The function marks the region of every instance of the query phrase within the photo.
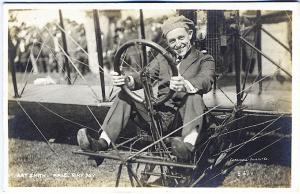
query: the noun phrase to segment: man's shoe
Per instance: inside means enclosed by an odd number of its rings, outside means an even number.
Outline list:
[[[105,140],[101,138],[98,140],[97,140],[93,138],[87,133],[87,129],[85,128],[83,128],[79,130],[77,134],[77,140],[79,145],[82,150],[100,151],[106,151],[108,148],[108,144]]]
[[[79,145],[81,149],[87,151],[87,150],[98,151],[106,151],[108,148],[108,144],[105,140],[101,138],[98,140],[95,139],[91,137],[90,136],[87,132],[87,128],[83,128],[79,130],[77,134],[77,140]],[[90,158],[95,160],[97,166],[101,165],[104,160],[104,158],[103,157],[99,157],[91,156]]]
[[[107,141],[101,138],[98,140],[91,138],[91,150],[96,151],[107,151],[108,149],[108,143],[106,142]]]

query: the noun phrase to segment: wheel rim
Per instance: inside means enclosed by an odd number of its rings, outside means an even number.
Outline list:
[[[141,39],[135,39],[130,41],[129,41],[122,45],[118,50],[115,56],[114,61],[114,70],[120,74],[124,73],[121,68],[124,63],[128,65],[128,66],[132,66],[132,64],[128,64],[126,61],[125,57],[127,57],[127,52],[130,47],[131,47],[135,48],[137,53],[141,54],[140,50],[137,48],[141,47],[145,47],[152,49],[158,53],[155,57],[151,50],[150,51],[152,55],[154,58],[160,55],[165,59],[169,68],[170,72],[172,76],[176,76],[178,75],[178,71],[176,66],[174,65],[174,61],[169,52],[165,49],[159,45],[153,42],[147,40]],[[126,84],[122,86],[121,85],[121,89],[127,93],[133,100],[140,103],[144,103],[145,102],[144,98],[140,95],[130,90],[128,86]],[[174,91],[169,89],[168,93],[161,96],[157,99],[152,99],[152,105],[158,105],[163,103],[167,101],[174,93]],[[145,64],[145,63],[144,59],[140,56],[142,60],[140,62],[142,63],[141,67],[135,60],[135,66],[140,67],[140,71],[139,71],[134,72],[139,74],[139,78],[142,79],[143,76],[147,76],[145,72],[149,63]],[[147,62],[149,57],[147,55]],[[133,67],[130,68],[133,69]]]

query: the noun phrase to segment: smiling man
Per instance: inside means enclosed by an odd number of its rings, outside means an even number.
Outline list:
[[[167,80],[168,76],[166,76],[167,72],[162,66],[160,62],[155,63],[156,59],[151,62],[151,70],[154,75],[160,69],[159,74],[159,92],[163,93],[167,83],[169,88],[175,92],[171,99],[167,101],[164,105],[157,108],[163,115],[163,119],[167,117],[175,120],[183,125],[181,135],[181,137],[172,138],[171,143],[172,153],[179,159],[186,161],[190,159],[198,137],[201,131],[203,123],[203,119],[201,115],[204,113],[205,106],[202,98],[204,94],[211,90],[215,73],[215,64],[212,56],[203,54],[192,45],[192,38],[193,32],[190,28],[194,25],[192,21],[182,16],[172,17],[165,21],[162,26],[163,36],[166,40],[176,61],[179,75],[172,77]],[[79,129],[77,137],[79,146],[84,150],[91,150],[96,151],[107,150],[112,142],[115,142],[118,137],[121,130],[125,128],[131,115],[135,110],[144,120],[148,121],[147,112],[142,104],[137,103],[130,99],[125,92],[121,91],[116,98],[112,106],[107,114],[103,124],[103,131],[98,139],[91,138],[87,133],[87,129]],[[141,82],[138,76],[134,77],[128,77],[120,75],[116,72],[112,72],[113,81],[113,85],[120,86],[127,84],[133,89],[137,89],[141,88]],[[98,164],[102,161],[99,159]]]

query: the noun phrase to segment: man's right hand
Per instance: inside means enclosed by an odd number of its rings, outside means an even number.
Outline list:
[[[127,76],[121,75],[119,75],[119,73],[112,71],[114,72],[111,72],[112,79],[113,83],[113,85],[119,87],[125,84],[126,82],[126,80]]]

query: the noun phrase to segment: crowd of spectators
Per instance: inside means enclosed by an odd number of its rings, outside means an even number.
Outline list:
[[[9,53],[11,60],[10,62],[14,64],[16,72],[24,72],[45,73],[54,72],[59,73],[64,71],[64,61],[68,60],[61,48],[62,46],[62,37],[61,28],[58,21],[49,22],[44,26],[40,28],[29,23],[22,22],[21,24],[18,22],[16,17],[11,16],[9,23]],[[89,64],[88,50],[86,32],[84,24],[65,18],[64,21],[64,29],[67,39],[67,50],[72,62],[80,71],[84,75],[90,71]],[[120,46],[121,45],[129,40],[140,38],[139,24],[139,20],[128,16],[126,19],[120,22],[120,25],[116,26],[110,40],[111,44],[107,48],[103,48],[104,64],[107,69],[111,69],[113,65],[113,58],[115,53]],[[146,38],[156,42],[161,43],[161,31],[160,27],[163,21],[167,17],[163,17],[156,19],[151,18],[145,20]],[[74,67],[70,65],[71,72],[76,71]],[[101,34],[103,39],[107,38],[102,32]]]
[[[22,22],[20,25],[16,21],[17,19],[12,17],[10,20],[11,26],[9,26],[9,54],[11,59],[11,63],[13,63],[17,72],[29,72],[31,71],[35,73],[60,72],[64,71],[64,61],[65,59],[64,54],[61,49],[62,41],[62,35],[57,21],[49,22],[42,28]],[[68,19],[64,19],[65,29],[71,29],[73,30],[65,31],[67,36],[71,37],[79,44],[74,46],[70,40],[69,42],[68,47],[68,52],[74,63],[80,70],[84,74],[89,71],[88,65],[87,44],[84,26]],[[71,68],[73,72],[75,70]]]

